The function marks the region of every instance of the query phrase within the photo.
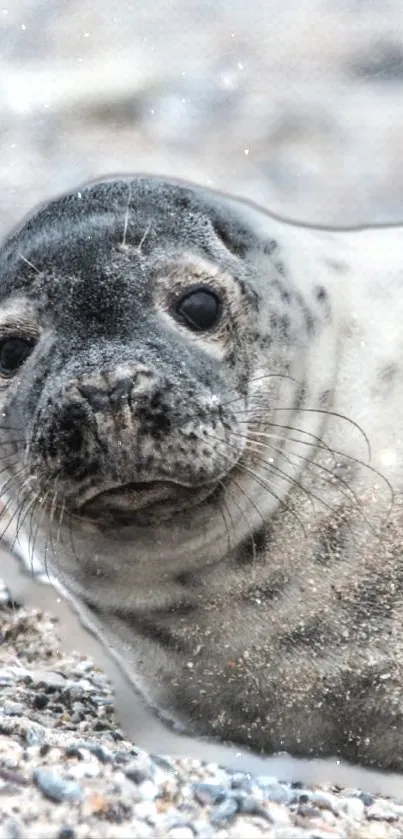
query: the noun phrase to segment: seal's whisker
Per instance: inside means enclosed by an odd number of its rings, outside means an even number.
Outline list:
[[[249,521],[244,511],[240,505],[230,487],[226,486],[222,480],[220,483],[225,492],[229,494],[233,502],[239,511],[242,517],[245,521],[250,535],[252,546],[253,564],[255,564],[256,556],[256,547],[253,530],[252,529]],[[252,498],[251,500],[244,489],[234,477],[233,482],[240,492],[252,505],[262,520],[264,522],[263,514],[258,508]],[[235,531],[235,526],[231,516],[234,533]]]
[[[31,566],[33,566],[34,556],[35,550],[35,546],[37,539],[46,511],[46,500],[52,491],[49,487],[44,494],[45,495],[37,494],[37,503],[36,507],[40,507],[41,511],[35,532],[32,540],[30,554],[30,558]],[[44,554],[43,558],[46,575],[50,578],[47,564],[46,545],[44,547]]]
[[[243,472],[251,475],[254,480],[274,497],[282,508],[286,510],[295,517],[305,534],[305,529],[294,509],[286,501],[276,494],[268,482],[254,471],[251,467],[239,460],[237,467],[240,473]],[[227,455],[221,452],[221,456],[232,463],[232,459]],[[258,515],[262,515],[260,511]]]
[[[128,187],[128,194],[126,206],[125,211],[124,223],[122,240],[120,247],[124,250],[127,246],[126,242],[128,229],[130,205],[132,197],[132,186],[130,180],[127,185]]]
[[[315,498],[330,508],[330,505],[325,504],[322,499],[317,498],[314,493],[310,493],[297,479],[289,475],[276,464],[269,462],[263,468],[265,472],[274,472],[282,477],[289,485],[297,487],[303,491],[313,508],[313,498]],[[236,465],[242,469],[246,466],[241,458]],[[220,439],[214,435],[210,435],[212,439]],[[251,447],[254,445],[255,441],[250,441]],[[253,453],[253,448],[248,449]]]
[[[36,503],[37,498],[35,493],[33,496],[27,499],[22,503],[26,503],[26,509],[21,521],[17,520],[16,536],[11,546],[12,551],[15,541],[19,541],[20,532],[29,514],[32,510]],[[30,542],[30,537],[28,537],[28,542]]]
[[[314,509],[314,499],[327,509],[332,510],[332,506],[310,489],[308,490],[300,480],[284,471],[275,463],[269,460],[263,468],[264,471],[268,472],[272,471],[278,474],[285,479],[287,483],[300,489],[310,502],[312,509]],[[295,466],[290,457],[285,454],[283,450],[273,446],[269,443],[265,443],[257,440],[249,440],[249,444],[246,449],[252,453],[260,453],[259,448],[260,445],[263,449],[268,447],[273,451],[278,454],[293,467]],[[300,469],[299,465],[297,468]]]
[[[2,466],[0,470],[0,476],[4,474],[4,473],[8,473],[10,478],[14,476],[13,470],[18,464],[19,468],[15,474],[20,474],[24,472],[24,468],[20,465],[17,459],[15,461]],[[4,486],[0,488],[0,501],[1,499],[1,495],[4,490]],[[3,460],[10,459],[15,456],[10,454],[9,458],[5,458]]]
[[[252,565],[255,569],[257,555],[256,550],[256,546],[254,534],[249,521],[244,510],[241,507],[230,487],[226,486],[225,491],[228,492],[246,523],[250,535],[252,548]],[[240,492],[254,508],[260,517],[264,525],[264,516],[255,503],[253,499],[250,498],[242,485],[233,477],[233,482]]]
[[[0,520],[4,517],[11,515],[5,526],[0,533],[0,541],[3,540],[10,526],[13,522],[16,515],[16,511],[10,514],[10,510],[5,503],[4,506],[0,513]],[[19,474],[23,472],[22,468],[14,474],[15,475],[10,476],[5,483],[1,486],[0,491],[0,498],[9,491],[13,484],[18,482]]]
[[[276,405],[272,408],[274,412],[306,413],[317,414],[338,419],[347,423],[358,431],[364,439],[367,450],[369,464],[372,459],[371,445],[368,436],[363,429],[357,422],[343,414],[338,412],[323,408],[311,408],[300,406],[296,407],[296,406],[283,407]],[[276,424],[272,423],[267,415],[267,405],[260,408],[257,406],[253,406],[252,410],[254,414],[258,411],[264,412],[264,416],[271,426]],[[237,412],[233,412],[234,416],[237,416]],[[240,413],[243,413],[242,408]]]
[[[263,381],[269,379],[276,379],[289,380],[299,386],[299,383],[294,377],[288,374],[284,373],[269,373],[267,374],[263,374],[255,377],[251,377],[249,381],[249,385]],[[220,399],[220,405],[226,407],[241,400],[246,398],[246,395],[237,395],[228,400]],[[223,397],[228,392],[230,392],[231,388],[224,388],[222,391]]]
[[[49,542],[51,548],[54,559],[56,559],[57,555],[55,551],[54,543],[52,533],[53,522],[54,522],[56,511],[57,510],[58,496],[57,490],[54,487],[52,493],[52,498],[50,507],[50,511],[47,524],[48,524],[46,548]]]
[[[141,255],[142,253],[142,248],[152,228],[152,224],[151,220],[150,220],[142,236],[140,241],[135,250]]]
[[[59,514],[59,520],[57,533],[56,538],[56,543],[64,545],[63,544],[62,532],[63,520],[66,508],[66,502],[64,498],[63,497],[62,505],[61,503]]]
[[[79,562],[79,557],[74,539],[73,532],[73,526],[74,518],[70,510],[68,517],[68,528],[70,543],[72,551],[73,556],[76,562]]]
[[[23,467],[18,468],[15,473],[10,474],[10,465],[4,467],[0,470],[0,474],[7,472],[8,476],[6,480],[0,487],[0,500],[7,492],[10,486],[13,482],[17,483],[19,476],[24,473]]]
[[[229,510],[224,498],[219,499],[219,506],[220,510],[224,523],[226,531],[227,539],[227,548],[228,554],[231,550],[231,546],[230,529],[227,522],[225,515],[226,514],[229,516],[232,527],[234,530],[234,525],[230,510]],[[218,481],[219,485],[223,487],[222,481]],[[225,508],[221,510],[221,504]]]
[[[320,473],[325,473],[326,477],[321,476],[328,484],[330,480],[335,480],[348,490],[352,496],[347,495],[347,492],[343,492],[343,495],[350,500],[354,500],[359,507],[361,503],[360,500],[348,482],[343,479],[338,477],[334,471],[318,463],[309,460],[306,456],[293,452],[292,456],[286,454],[284,450],[277,447],[268,441],[252,440],[250,446],[260,446],[262,449],[269,448],[277,453],[294,467],[307,469],[311,472],[314,468]],[[303,463],[298,465],[292,459],[293,456],[297,458]],[[249,440],[248,435],[240,435],[246,439]]]
[[[36,266],[35,266],[33,262],[28,259],[20,252],[17,253],[18,257],[27,265],[34,270],[37,274],[41,273],[40,269]]]
[[[319,450],[347,460],[367,470],[383,481],[389,492],[390,496],[390,511],[393,506],[395,499],[395,492],[391,483],[382,472],[364,461],[345,452],[330,447],[323,443],[317,444],[315,448]],[[258,430],[255,432],[251,432],[259,435],[265,438],[276,439],[287,439],[292,442],[312,447],[311,443],[306,441],[288,437],[286,438],[280,438],[267,432]],[[283,426],[269,422],[270,427],[287,428],[289,426]],[[297,428],[290,428],[295,431],[300,432],[301,430]],[[243,423],[238,421],[240,425]]]
[[[339,483],[343,485],[343,489],[338,488],[343,498],[350,504],[354,503],[354,508],[360,516],[363,523],[365,523],[376,538],[380,538],[380,534],[365,514],[363,504],[347,482],[339,478],[330,470],[320,465],[308,460],[304,456],[295,454],[296,457],[303,461],[304,469],[312,475],[315,466],[320,474],[323,470],[327,473],[325,478],[321,476],[325,483],[336,480]],[[300,482],[294,481],[295,485],[310,495],[323,506],[331,512],[333,512],[333,506],[327,502],[311,490],[307,490]],[[290,464],[295,466],[290,457],[286,457],[283,451],[274,447],[269,442],[267,445],[273,450],[277,452],[287,459]],[[253,445],[265,447],[265,444],[254,440]],[[352,536],[355,541],[355,536],[352,529],[349,528]],[[344,488],[344,485],[351,494],[350,496]]]
[[[22,500],[18,502],[11,516],[9,521],[0,536],[0,541],[2,541],[7,532],[10,525],[17,519],[16,523],[16,527],[14,536],[11,541],[7,543],[8,550],[13,554],[14,547],[17,540],[18,542],[19,528],[19,523],[24,506],[26,503],[26,499],[22,499]]]
[[[298,412],[315,414],[319,414],[341,420],[347,423],[358,431],[363,438],[367,447],[369,464],[372,461],[372,454],[370,442],[368,436],[360,425],[353,419],[341,413],[323,408],[310,408],[298,407]],[[290,409],[279,407],[276,406],[276,411],[289,411]]]
[[[291,505],[273,491],[273,490],[269,483],[254,472],[253,469],[240,462],[239,466],[240,470],[249,474],[261,487],[269,492],[276,500],[279,504],[280,507],[290,513],[298,523],[305,537],[306,535],[306,530],[303,523]]]
[[[15,450],[14,451],[7,453],[9,454],[4,454],[0,455],[0,463],[2,463],[9,459],[14,458],[15,458],[16,462],[18,462],[18,452],[19,451]]]

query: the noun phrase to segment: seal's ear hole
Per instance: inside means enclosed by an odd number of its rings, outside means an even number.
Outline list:
[[[211,222],[215,233],[225,246],[229,252],[239,258],[245,258],[252,245],[252,234],[235,221],[230,219],[223,219],[215,216]]]
[[[220,300],[216,293],[207,286],[199,285],[192,288],[175,301],[173,311],[175,319],[185,325],[193,331],[198,332],[203,332],[211,330],[216,327],[221,318],[222,310],[222,305]]]
[[[20,368],[24,362],[31,353],[34,347],[34,342],[31,340],[10,336],[0,341],[0,375],[4,377],[12,377]]]

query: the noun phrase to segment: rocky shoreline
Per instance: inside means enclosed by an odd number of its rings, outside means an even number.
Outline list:
[[[78,653],[68,654],[61,650],[56,619],[48,613],[14,604],[7,589],[3,587],[0,608],[2,651],[0,666],[1,707],[0,712],[0,839],[64,839],[154,837],[181,839],[224,837],[267,837],[271,839],[397,839],[403,835],[403,782],[401,800],[377,796],[357,789],[341,789],[335,786],[306,786],[301,783],[291,784],[269,776],[253,777],[247,773],[228,770],[196,760],[149,755],[127,739],[115,720],[112,688],[107,678],[91,659]]]

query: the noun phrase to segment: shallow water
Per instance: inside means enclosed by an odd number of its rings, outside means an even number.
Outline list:
[[[26,605],[45,610],[56,616],[59,621],[59,635],[63,648],[67,651],[74,649],[93,658],[109,677],[114,687],[116,714],[125,733],[139,747],[153,754],[186,756],[258,775],[274,776],[283,781],[299,781],[309,785],[337,784],[341,787],[361,789],[380,795],[402,797],[403,776],[396,774],[388,774],[349,765],[335,758],[302,760],[284,754],[262,757],[236,747],[184,736],[171,730],[148,709],[137,692],[123,674],[113,656],[103,645],[95,635],[83,626],[72,604],[52,585],[34,580],[25,570],[21,562],[4,548],[0,549],[0,576],[5,582],[16,600]]]

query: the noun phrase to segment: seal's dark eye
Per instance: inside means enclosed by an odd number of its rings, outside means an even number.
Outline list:
[[[175,314],[178,319],[183,322],[191,329],[195,331],[206,331],[211,329],[216,326],[220,319],[222,307],[220,300],[216,294],[208,288],[200,286],[189,291],[176,302],[175,307]]]
[[[33,349],[34,343],[28,340],[17,337],[9,337],[0,342],[0,374],[4,376],[11,376],[16,373]]]

